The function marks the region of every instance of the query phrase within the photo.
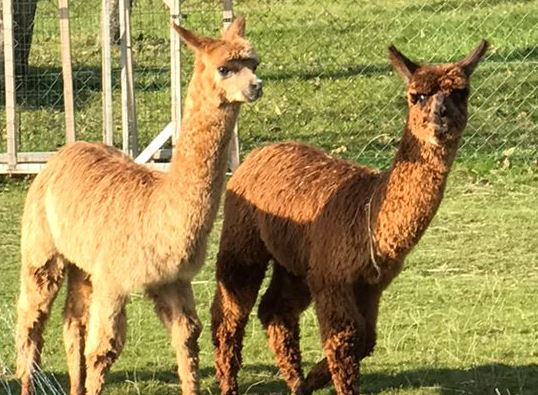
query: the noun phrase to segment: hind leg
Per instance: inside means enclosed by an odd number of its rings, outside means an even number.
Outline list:
[[[84,355],[85,341],[88,319],[88,311],[92,289],[91,283],[86,273],[72,265],[67,266],[68,285],[66,302],[64,308],[64,340],[68,367],[70,380],[70,395],[84,395],[85,391],[84,386],[86,374],[86,368]]]
[[[89,320],[85,348],[86,374],[85,387],[87,395],[99,395],[102,391],[105,374],[120,354],[125,343],[126,325],[125,305],[127,297],[122,293],[103,285],[107,282],[92,277],[93,291],[89,308]]]
[[[45,323],[49,315],[51,307],[63,280],[63,262],[59,257],[48,254],[43,256],[42,262],[46,262],[38,267],[30,264],[28,256],[23,252],[23,259],[21,273],[21,281],[20,296],[18,301],[16,335],[17,363],[17,374],[21,381],[21,395],[29,395],[35,392],[33,377],[35,371],[39,365],[43,342],[43,332]],[[34,257],[38,253],[34,251]]]
[[[179,281],[174,283],[162,285],[157,287],[150,288],[146,293],[155,301],[155,310],[163,323],[169,331],[171,336],[171,342],[176,352],[178,368],[178,373],[181,380],[181,384],[182,394],[199,394],[199,355],[198,338],[202,329],[202,325],[197,315],[194,300],[191,283],[186,281]]]
[[[216,270],[217,287],[211,309],[212,335],[215,351],[215,363],[217,380],[222,394],[230,395],[238,393],[237,375],[241,365],[241,353],[245,327],[247,323],[249,314],[254,306],[270,257],[258,235],[257,230],[253,229],[251,218],[246,215],[225,215]],[[225,214],[229,209],[231,196],[227,196]]]
[[[304,394],[302,386],[304,378],[301,365],[299,322],[299,316],[308,306],[311,300],[309,288],[304,280],[290,273],[279,264],[275,264],[272,278],[268,289],[262,298],[259,308],[258,315],[267,333],[269,343],[275,355],[277,364],[283,377],[291,391],[296,394]]]

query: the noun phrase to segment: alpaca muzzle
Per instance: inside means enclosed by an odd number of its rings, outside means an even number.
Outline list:
[[[250,102],[252,102],[262,97],[263,93],[263,84],[261,79],[257,78],[250,84],[249,88],[249,92],[246,96]]]

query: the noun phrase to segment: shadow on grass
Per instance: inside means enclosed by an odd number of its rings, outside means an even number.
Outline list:
[[[426,368],[395,373],[367,373],[362,376],[361,387],[363,393],[374,394],[393,389],[436,389],[443,395],[466,393],[467,394],[495,394],[526,395],[534,394],[538,386],[538,364],[514,366],[502,364],[487,364],[465,369],[437,368]],[[142,370],[140,371],[114,371],[107,375],[106,385],[114,388],[126,382],[131,384],[146,395],[176,394],[179,387],[176,371],[158,371]],[[261,394],[287,394],[287,388],[279,376],[275,366],[262,364],[260,365],[246,365],[242,370],[242,377],[240,377],[240,393]],[[67,373],[49,373],[43,381],[51,383],[56,389],[60,387],[67,391],[68,381]],[[0,392],[8,394],[18,394],[20,387],[18,381],[12,378],[5,380],[0,375]],[[218,387],[214,381],[215,369],[206,367],[200,371],[203,380],[213,380],[209,387],[201,392],[218,393]],[[50,393],[38,391],[38,395]]]
[[[41,67],[30,66],[27,75],[16,77],[17,105],[25,109],[42,108],[63,109],[63,84],[61,68],[57,67]],[[392,70],[388,62],[381,64],[361,64],[345,66],[331,69],[324,66],[302,67],[295,69],[277,70],[262,72],[263,79],[270,81],[280,81],[294,79],[304,81],[316,79],[339,79],[357,76],[373,76],[388,75]],[[73,87],[75,98],[75,105],[77,109],[83,108],[93,96],[101,94],[101,71],[99,67],[81,65],[73,69]],[[148,92],[162,91],[168,89],[170,82],[169,71],[165,68],[145,67],[141,69],[135,69],[135,82],[137,91]],[[487,61],[500,63],[507,62],[507,67],[513,67],[510,62],[530,62],[538,59],[538,46],[528,46],[508,51],[501,50],[487,56]],[[120,70],[116,68],[112,74],[112,83],[114,91],[119,91]],[[0,106],[6,105],[4,95],[0,95]],[[0,78],[0,86],[3,82]]]
[[[376,76],[387,75],[393,71],[387,59],[387,62],[382,64],[362,64],[340,67],[337,69],[329,69],[321,66],[308,68],[299,68],[295,70],[273,71],[264,72],[262,76],[264,80],[273,81],[277,81],[293,79],[301,80],[322,79],[339,79],[357,76]],[[506,62],[506,67],[514,67],[513,62],[520,62],[522,63],[535,61],[538,57],[538,46],[528,46],[510,50],[503,50],[503,48],[499,48],[500,51],[487,55],[486,62],[490,62],[501,63]],[[434,59],[432,63],[443,63],[447,59]],[[415,60],[421,61],[420,58]]]

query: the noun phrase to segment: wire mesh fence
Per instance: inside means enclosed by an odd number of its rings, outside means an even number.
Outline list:
[[[474,77],[469,120],[460,155],[466,158],[484,157],[536,163],[538,153],[538,1],[467,0],[463,1],[386,0],[364,1],[338,0],[321,2],[312,0],[244,0],[234,2],[235,12],[247,16],[247,35],[263,59],[258,72],[265,81],[265,97],[256,104],[243,108],[240,129],[243,155],[261,143],[289,139],[301,139],[351,159],[385,163],[396,146],[405,121],[405,102],[403,84],[392,72],[387,60],[386,47],[392,42],[411,58],[427,62],[449,62],[461,58],[485,36],[493,46]],[[64,142],[63,99],[57,3],[52,0],[17,0],[15,23],[23,33],[16,35],[18,129],[20,151],[53,151]],[[170,121],[169,10],[164,2],[156,0],[134,0],[132,28],[139,138],[142,147]],[[71,29],[77,139],[100,140],[102,135],[101,50],[99,37],[100,1],[70,1]],[[222,25],[222,6],[219,1],[182,1],[183,22],[186,26],[209,35],[217,35]],[[115,143],[121,143],[119,46],[114,46],[113,85]],[[184,85],[190,76],[191,54],[183,49],[182,78]],[[2,135],[0,141],[0,152],[6,151],[5,115],[1,112]],[[27,65],[23,48],[29,49]]]

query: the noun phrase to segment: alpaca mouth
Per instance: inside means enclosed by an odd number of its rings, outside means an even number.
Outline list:
[[[443,141],[450,139],[450,135],[448,125],[444,123],[443,124],[431,122],[428,123],[428,127],[431,131],[431,136],[428,140],[428,142],[435,146],[439,146]]]
[[[246,98],[248,102],[253,102],[257,100],[263,96],[263,90],[262,88],[258,88],[260,89],[251,90],[246,94],[244,95]]]
[[[442,137],[447,135],[448,133],[448,125],[445,123],[438,123],[430,122],[428,125],[431,129],[436,137]]]

